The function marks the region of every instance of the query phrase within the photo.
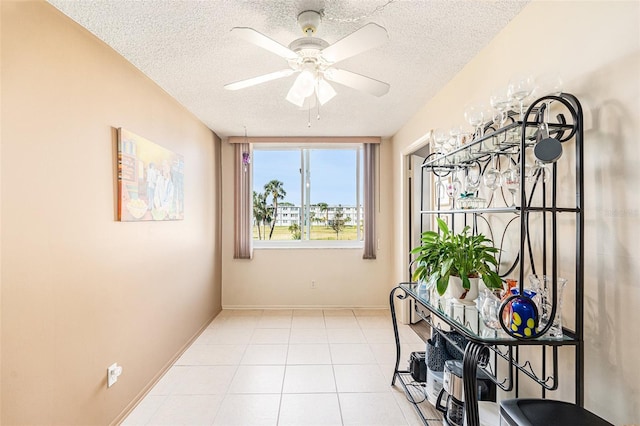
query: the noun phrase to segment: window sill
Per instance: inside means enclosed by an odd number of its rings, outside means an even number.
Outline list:
[[[267,241],[253,241],[253,249],[257,250],[268,249],[327,249],[364,249],[364,244],[360,241],[293,241],[279,241],[275,242]]]

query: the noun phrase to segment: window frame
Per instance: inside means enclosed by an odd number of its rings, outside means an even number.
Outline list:
[[[301,175],[300,181],[301,196],[300,215],[304,218],[306,213],[305,208],[308,203],[310,208],[310,202],[305,204],[305,199],[308,199],[308,193],[305,194],[305,185],[306,179],[305,175],[308,158],[304,159],[305,151],[309,156],[309,150],[356,150],[356,163],[355,167],[356,177],[356,197],[357,223],[364,225],[364,219],[365,215],[362,185],[364,181],[362,174],[364,143],[333,143],[329,144],[315,143],[303,144],[281,143],[261,143],[257,146],[252,145],[251,149],[252,153],[257,150],[264,151],[270,150],[275,151],[299,151]],[[253,231],[251,235],[251,242],[254,249],[364,249],[364,231],[357,228],[357,240],[258,240],[253,238]],[[253,192],[254,163],[252,160],[251,165],[252,170],[251,177],[251,192]],[[252,230],[254,225],[253,208],[251,208],[251,224]]]

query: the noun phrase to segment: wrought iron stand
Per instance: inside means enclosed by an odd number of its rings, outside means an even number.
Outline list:
[[[510,122],[496,129],[493,123],[484,124],[483,135],[462,143],[449,153],[432,153],[422,164],[422,184],[432,184],[426,177],[449,178],[462,170],[466,175],[473,168],[483,175],[494,163],[494,157],[498,158],[498,169],[505,158],[509,168],[516,167],[520,177],[519,190],[513,193],[514,203],[510,206],[503,193],[504,206],[499,203],[497,191],[491,191],[485,205],[464,204],[452,209],[443,209],[439,198],[433,201],[421,199],[421,214],[448,218],[451,230],[456,228],[455,220],[460,220],[475,233],[487,228],[491,238],[502,251],[504,241],[520,241],[512,259],[501,258],[498,273],[504,280],[509,276],[517,277],[519,294],[524,294],[526,274],[549,277],[550,287],[544,289],[552,303],[546,326],[540,328],[532,338],[516,338],[498,331],[488,336],[478,332],[479,318],[459,318],[440,300],[430,300],[418,291],[417,283],[402,283],[391,291],[389,299],[396,342],[396,362],[392,385],[399,379],[404,389],[408,392],[403,376],[410,372],[399,370],[401,354],[395,307],[396,299],[412,298],[423,319],[431,325],[433,332],[441,332],[439,325],[443,323],[462,334],[470,343],[464,348],[457,348],[464,353],[463,364],[466,421],[468,426],[480,426],[475,382],[477,368],[483,368],[501,390],[517,392],[520,373],[533,380],[541,387],[542,397],[558,387],[558,346],[571,346],[575,347],[575,403],[582,407],[584,402],[584,354],[583,321],[584,275],[583,160],[583,118],[581,104],[572,94],[562,93],[536,99],[518,121],[513,113],[508,115]],[[556,315],[560,315],[558,279],[560,273],[558,248],[559,218],[561,214],[573,216],[572,226],[575,231],[575,255],[572,276],[575,287],[573,328],[563,327],[561,337],[551,337],[548,333]],[[550,140],[558,147],[573,145],[573,154],[564,153],[570,160],[541,162],[532,160],[533,154],[539,159],[539,144]],[[521,361],[518,348],[523,345],[540,346],[541,371],[536,372],[530,360]],[[490,223],[494,215],[508,215],[500,236]],[[508,367],[506,377],[498,378],[495,371],[498,359],[506,361]],[[563,274],[568,270],[566,254],[563,258]],[[416,403],[416,408],[425,425],[427,421]],[[558,179],[559,171],[565,172],[561,186]],[[475,194],[465,194],[470,200],[479,201]],[[566,174],[575,178],[572,189]],[[552,105],[557,115],[549,120]],[[559,164],[571,166],[559,170]],[[574,194],[574,202],[566,203]],[[434,204],[436,209],[424,208]]]

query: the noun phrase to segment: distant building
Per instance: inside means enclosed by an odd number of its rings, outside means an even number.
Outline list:
[[[335,217],[337,210],[342,208],[343,218],[350,219],[344,223],[348,226],[356,226],[358,218],[356,206],[329,206],[326,212],[321,210],[317,205],[310,205],[310,217],[312,221],[312,225],[319,225],[324,224],[327,219],[331,222]],[[279,205],[275,225],[288,227],[295,223],[300,225],[301,215],[301,207],[293,205]],[[359,219],[362,224],[363,219],[363,208],[361,205]]]

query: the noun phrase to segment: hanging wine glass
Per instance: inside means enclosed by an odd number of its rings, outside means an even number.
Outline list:
[[[451,182],[447,186],[447,194],[449,198],[451,203],[452,209],[456,209],[456,200],[461,191],[462,185],[461,181],[458,178],[457,174],[457,170],[454,170]]]
[[[536,159],[534,165],[529,166],[525,166],[526,174],[525,178],[533,182],[539,179],[541,182],[546,183],[548,182],[551,175],[551,171],[549,165],[541,162]]]
[[[493,152],[491,155],[490,163],[483,176],[483,180],[484,186],[492,192],[501,186],[502,182],[502,178],[501,173],[497,168],[495,164],[495,156]]]
[[[473,196],[478,191],[480,184],[480,180],[481,180],[479,172],[474,168],[469,168],[465,177],[465,194],[468,196]]]
[[[536,173],[537,166],[528,162],[525,164],[524,171],[524,178],[526,182],[534,182]]]
[[[509,160],[510,164],[509,168],[502,173],[502,177],[503,185],[508,189],[511,194],[512,198],[512,203],[509,207],[516,207],[516,191],[518,191],[520,187],[520,172],[518,168],[513,166],[511,160]]]
[[[436,172],[437,177],[437,181],[435,186],[435,190],[437,203],[438,210],[440,207],[440,200],[446,199],[444,198],[448,196],[447,194],[447,190],[446,186],[442,181],[442,177],[440,173],[441,172]]]
[[[516,76],[511,79],[508,86],[507,95],[510,99],[519,103],[520,120],[524,120],[524,100],[530,96],[534,88],[534,80],[531,76],[526,75],[522,76]]]

